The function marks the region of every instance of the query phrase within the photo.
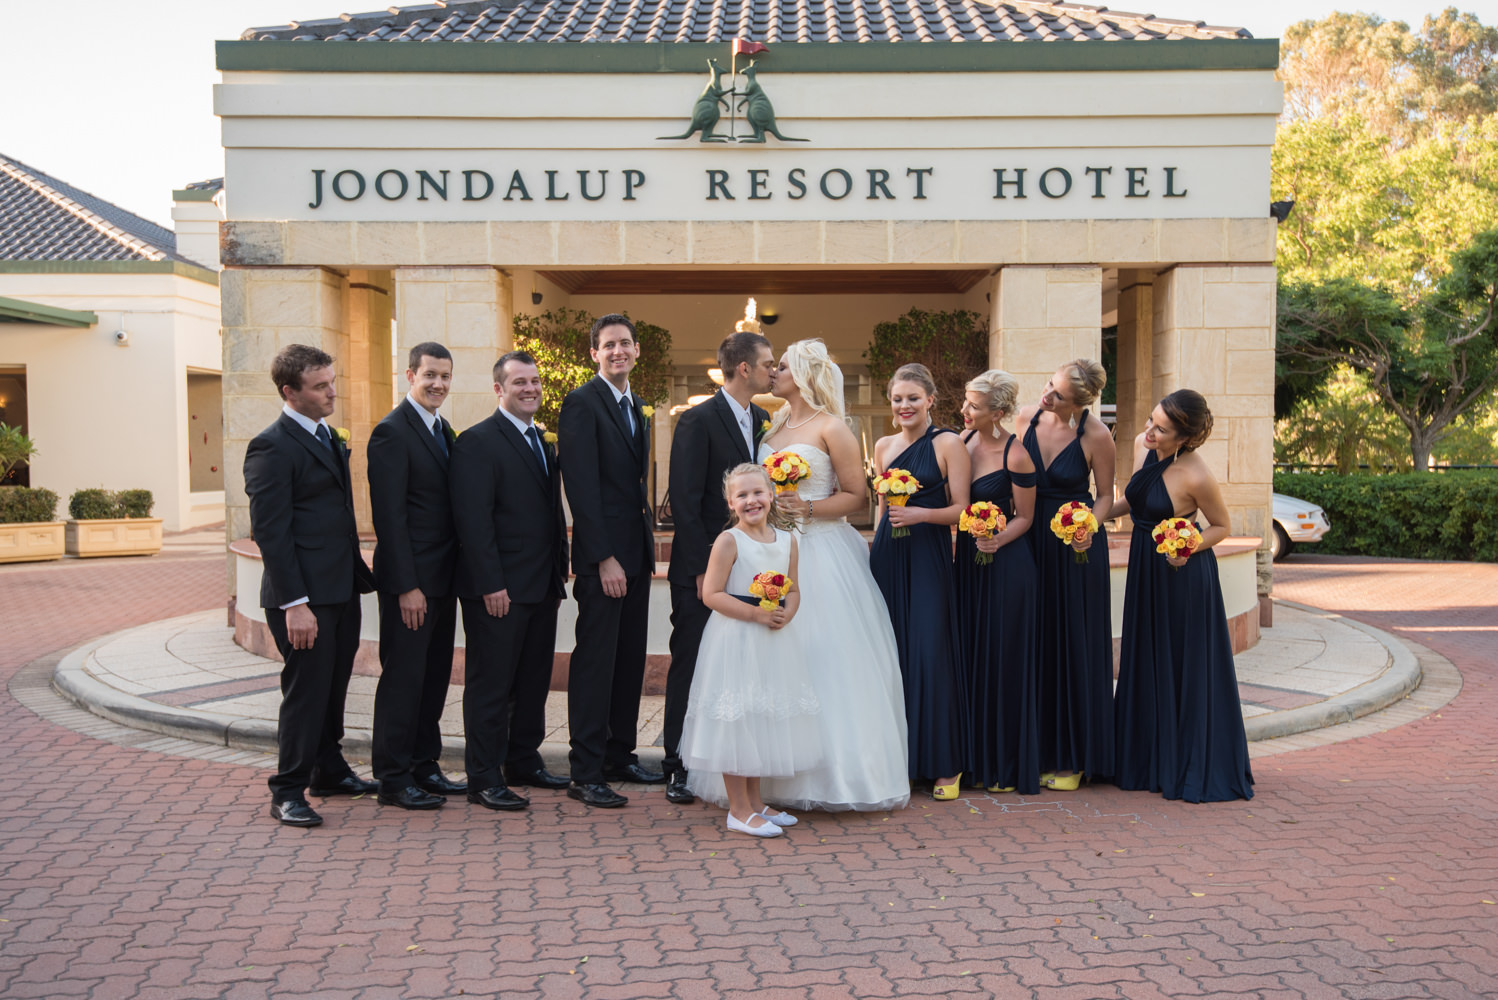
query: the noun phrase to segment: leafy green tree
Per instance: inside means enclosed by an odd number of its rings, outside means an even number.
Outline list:
[[[1364,463],[1375,470],[1390,466],[1408,471],[1410,464],[1407,431],[1385,407],[1363,373],[1340,363],[1322,388],[1298,402],[1288,417],[1277,422],[1275,456],[1278,462],[1313,464],[1333,464],[1340,475],[1348,475]]]
[[[544,386],[543,404],[537,414],[538,421],[555,430],[561,404],[567,393],[587,382],[598,370],[590,355],[590,333],[594,317],[583,311],[561,307],[537,315],[517,314],[514,321],[514,341],[516,349],[527,351],[536,357]],[[670,359],[671,337],[667,329],[642,321],[636,321],[636,335],[641,348],[638,362],[630,376],[630,388],[649,405],[659,405],[669,399],[673,369]]]
[[[1341,363],[1362,371],[1381,401],[1407,429],[1414,469],[1427,470],[1433,449],[1449,434],[1455,420],[1488,400],[1498,384],[1498,325],[1494,314],[1498,304],[1498,228],[1479,235],[1468,248],[1453,255],[1447,272],[1429,293],[1408,306],[1390,292],[1349,278],[1282,284],[1279,299],[1277,351],[1284,365],[1303,374],[1330,373]]]
[[[978,313],[966,310],[934,311],[913,309],[897,320],[880,323],[875,326],[869,348],[863,353],[869,364],[870,378],[882,390],[901,365],[916,362],[922,363],[931,371],[937,390],[937,400],[931,416],[937,426],[962,427],[961,409],[967,382],[988,368],[988,331],[986,321]]]

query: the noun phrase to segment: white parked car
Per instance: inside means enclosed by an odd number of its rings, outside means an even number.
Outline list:
[[[1276,561],[1283,560],[1299,545],[1317,542],[1329,531],[1330,525],[1324,511],[1319,507],[1305,501],[1275,492],[1272,496],[1273,502],[1273,532],[1270,540],[1272,557]]]

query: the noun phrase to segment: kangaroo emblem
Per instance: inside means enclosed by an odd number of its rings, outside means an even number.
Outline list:
[[[721,86],[722,72],[715,59],[709,58],[707,62],[710,72],[710,78],[695,103],[689,129],[683,134],[657,138],[662,140],[685,139],[700,131],[700,142],[729,142],[729,137],[712,134],[721,119],[720,105],[728,108],[728,102],[724,97],[725,92]]]
[[[743,72],[746,83],[738,108],[745,111],[745,118],[754,135],[738,140],[745,143],[764,143],[767,133],[784,142],[811,141],[807,139],[787,137],[780,132],[776,123],[773,105],[761,86],[757,83],[755,66],[751,63]]]

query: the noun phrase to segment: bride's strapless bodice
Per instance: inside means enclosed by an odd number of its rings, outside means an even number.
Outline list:
[[[821,500],[839,491],[839,484],[828,455],[816,446],[804,443],[789,444],[777,449],[761,442],[757,458],[762,462],[771,454],[778,450],[796,453],[806,460],[811,470],[810,477],[798,484],[797,491],[803,499],[810,501]],[[803,525],[803,530],[813,529],[826,525],[844,523],[842,519],[834,520],[819,520]]]

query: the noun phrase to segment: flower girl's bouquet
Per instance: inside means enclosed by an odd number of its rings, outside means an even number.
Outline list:
[[[759,598],[759,608],[768,611],[774,611],[793,587],[795,583],[782,573],[766,571],[756,575],[751,582],[749,589],[752,596]]]
[[[1075,546],[1084,543],[1099,530],[1099,524],[1090,507],[1079,501],[1072,501],[1060,507],[1051,520],[1050,527],[1055,536],[1073,549],[1074,562],[1085,563],[1089,561],[1087,551],[1076,551]]]
[[[796,490],[800,481],[811,475],[811,468],[805,459],[799,454],[789,451],[776,451],[768,456],[762,463],[773,483],[777,494]]]
[[[971,534],[974,539],[989,538],[1004,530],[1007,520],[999,507],[991,502],[979,501],[968,505],[960,515],[958,526],[959,530]],[[990,565],[993,561],[993,554],[980,551],[975,553],[975,562],[979,565]]]
[[[921,488],[920,482],[908,471],[896,468],[890,468],[873,479],[873,487],[877,493],[884,497],[888,505],[898,507],[905,506],[909,498]],[[901,538],[909,535],[909,527],[892,526],[891,538]]]
[[[1153,529],[1152,536],[1155,543],[1157,552],[1169,558],[1175,557],[1188,558],[1201,546],[1202,537],[1196,525],[1185,517],[1169,517],[1158,523]],[[1181,567],[1173,565],[1172,568],[1177,570]]]

